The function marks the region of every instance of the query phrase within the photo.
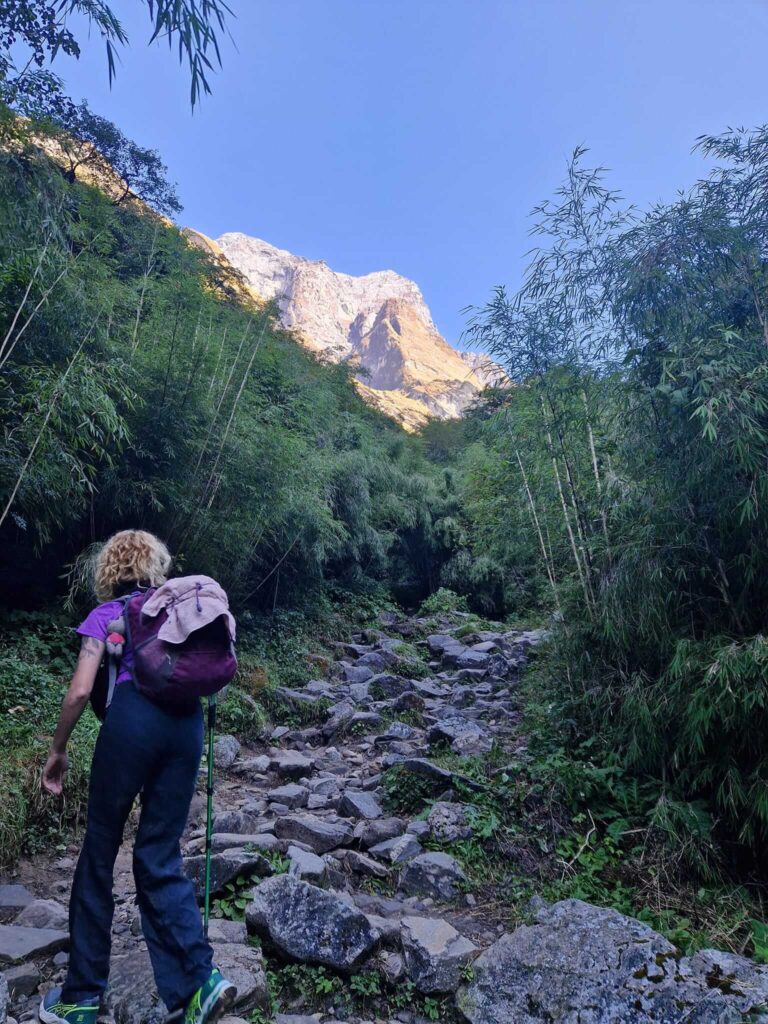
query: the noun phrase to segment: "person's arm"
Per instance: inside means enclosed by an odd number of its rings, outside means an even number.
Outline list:
[[[43,788],[53,795],[60,795],[63,787],[63,780],[68,764],[66,749],[69,738],[84,710],[88,702],[105,649],[105,642],[84,635],[76,668],[63,702],[50,753],[43,771],[42,782]]]

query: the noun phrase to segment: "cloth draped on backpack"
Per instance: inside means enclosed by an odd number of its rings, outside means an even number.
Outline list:
[[[160,628],[157,635],[160,640],[173,644],[182,644],[191,633],[223,616],[233,643],[236,639],[236,622],[230,611],[226,593],[214,579],[204,575],[192,575],[169,580],[148,597],[142,607],[142,615],[153,618],[165,609],[167,619]]]

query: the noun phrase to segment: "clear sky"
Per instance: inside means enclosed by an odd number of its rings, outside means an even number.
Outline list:
[[[494,284],[518,284],[527,248],[530,209],[560,183],[569,153],[580,142],[589,146],[595,162],[611,167],[611,183],[641,206],[690,185],[703,166],[690,149],[697,135],[768,121],[768,0],[228,0],[238,16],[231,24],[235,45],[224,44],[224,68],[212,79],[214,92],[191,114],[186,75],[164,45],[147,48],[149,18],[136,0],[113,0],[132,39],[110,92],[101,42],[93,37],[79,63],[61,59],[56,66],[74,99],[87,98],[93,109],[115,121],[131,137],[162,152],[185,206],[181,221],[213,237],[239,230],[354,275],[390,267],[419,283],[441,331],[455,343],[464,327],[463,306],[484,302]]]

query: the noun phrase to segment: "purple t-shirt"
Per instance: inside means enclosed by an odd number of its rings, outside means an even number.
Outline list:
[[[108,633],[108,623],[118,618],[123,614],[121,601],[111,601],[102,604],[93,609],[85,619],[77,628],[76,632],[81,635],[92,637],[105,643]],[[132,678],[133,652],[126,642],[116,681],[117,685]]]

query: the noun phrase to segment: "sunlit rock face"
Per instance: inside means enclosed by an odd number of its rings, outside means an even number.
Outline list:
[[[305,259],[241,233],[226,233],[216,242],[231,264],[242,273],[255,293],[266,299],[276,299],[283,326],[291,330],[311,350],[333,361],[349,361],[360,367],[360,391],[366,399],[409,429],[416,429],[430,417],[447,418],[459,416],[498,370],[487,366],[484,357],[457,352],[439,333],[417,284],[389,270],[356,276],[335,272],[323,261]]]

